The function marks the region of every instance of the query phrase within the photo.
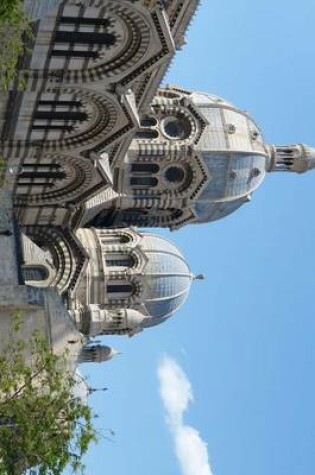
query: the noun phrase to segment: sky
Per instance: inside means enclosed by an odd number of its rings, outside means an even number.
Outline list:
[[[162,232],[177,243],[188,260],[193,272],[206,274],[207,280],[194,283],[187,303],[170,321],[133,337],[106,337],[102,341],[123,352],[109,363],[81,366],[91,386],[108,386],[108,392],[92,394],[90,402],[99,418],[94,422],[110,440],[105,439],[91,449],[86,459],[87,475],[240,475],[315,475],[315,413],[314,409],[315,393],[314,371],[315,363],[315,274],[315,219],[313,205],[315,201],[315,172],[303,175],[270,173],[251,201],[228,218],[209,224],[186,227],[174,233]],[[204,0],[187,34],[187,44],[172,63],[165,82],[219,95],[250,113],[260,126],[268,143],[304,143],[315,146],[314,122],[315,46],[314,36],[315,2],[311,0],[292,2],[285,0],[246,1]]]

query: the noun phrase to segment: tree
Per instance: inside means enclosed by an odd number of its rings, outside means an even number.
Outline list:
[[[18,77],[17,66],[18,58],[27,51],[25,44],[33,38],[32,28],[30,20],[24,11],[22,0],[1,0],[0,5],[0,90],[7,90],[14,79]],[[23,88],[23,83],[20,78],[18,86]]]
[[[22,338],[17,337],[22,322],[15,322],[12,328],[12,335],[9,335],[5,353],[0,356],[0,475],[21,475],[26,473],[30,467],[37,467],[39,475],[60,475],[66,467],[70,466],[74,471],[83,470],[82,457],[87,451],[90,443],[96,439],[95,432],[92,425],[92,416],[90,408],[81,400],[73,396],[73,392],[76,382],[67,369],[67,354],[59,356],[52,353],[49,345],[39,331],[34,332],[30,341],[26,343]]]

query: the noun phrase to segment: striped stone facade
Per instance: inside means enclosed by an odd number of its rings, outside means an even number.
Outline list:
[[[19,76],[8,93],[0,93],[0,152],[7,164],[4,180],[7,188],[13,192],[16,219],[22,231],[20,264],[21,278],[31,288],[56,289],[80,330],[87,335],[104,334],[134,334],[171,316],[186,298],[192,279],[188,266],[173,245],[139,234],[135,229],[107,230],[81,229],[88,207],[94,215],[96,206],[103,206],[117,196],[114,185],[116,169],[121,166],[132,141],[140,126],[140,118],[149,108],[158,86],[175,52],[184,42],[184,33],[198,5],[198,0],[137,0],[71,0],[43,2],[39,0],[26,0],[25,9],[34,21],[33,26],[34,38],[30,40],[18,65]],[[162,258],[168,255],[171,268]],[[156,293],[151,295],[149,290],[157,286]],[[179,268],[183,275],[178,277],[175,270]],[[158,310],[155,301],[161,299]],[[157,285],[164,281],[165,288]],[[23,81],[23,89],[18,88]]]
[[[262,182],[267,171],[278,170],[302,172],[315,167],[315,150],[302,145],[276,147],[265,144],[259,128],[249,115],[221,98],[176,87],[158,88],[173,55],[184,43],[184,34],[199,4],[197,0],[51,0],[28,0],[23,3],[33,19],[33,33],[18,64],[18,76],[8,91],[0,93],[0,154],[4,163],[0,171],[2,183],[13,196],[15,215],[22,233],[20,264],[23,278],[29,286],[56,289],[80,330],[87,335],[106,334],[133,334],[168,319],[182,304],[194,279],[184,258],[173,245],[155,236],[138,233],[133,226],[179,228],[189,223],[209,222],[228,215],[250,200],[251,195]],[[0,206],[0,228],[9,235],[12,227]]]
[[[34,19],[39,18],[34,24],[34,37],[29,43],[19,63],[19,77],[12,85],[10,93],[0,93],[0,152],[9,164],[7,177],[14,191],[16,214],[21,226],[68,226],[84,203],[101,193],[112,189],[112,163],[121,162],[139,125],[139,116],[147,110],[161,80],[176,49],[181,46],[185,29],[197,7],[198,1],[162,1],[94,0],[84,1],[72,0],[44,2],[31,0],[24,3],[26,9]],[[22,91],[17,85],[22,81],[24,86]]]

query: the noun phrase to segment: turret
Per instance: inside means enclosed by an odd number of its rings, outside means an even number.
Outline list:
[[[78,310],[70,310],[70,314],[75,321],[78,328],[81,332],[89,336],[106,335],[127,335],[132,336],[142,331],[144,323],[147,317],[137,310],[131,309],[104,309],[104,305],[90,304]]]
[[[289,171],[298,173],[302,173],[315,168],[315,149],[311,147],[301,144],[296,144],[292,145],[284,145],[278,146],[270,145],[270,160],[266,171]]]
[[[190,271],[189,265],[177,247],[169,241],[161,237],[148,233],[141,233],[132,228],[110,229],[81,229],[77,231],[76,235],[84,248],[89,260],[87,267],[82,274],[76,289],[72,292],[68,302],[70,314],[76,322],[78,329],[85,335],[91,336],[102,335],[126,335],[133,336],[145,329],[161,323],[168,319],[182,306],[188,295],[192,282],[196,279],[202,279],[202,275],[194,276]]]
[[[84,363],[93,362],[93,363],[97,362],[101,362],[108,361],[118,354],[120,352],[111,347],[104,345],[96,344],[98,345],[93,345],[85,346],[82,350],[81,354],[79,358],[79,362]]]

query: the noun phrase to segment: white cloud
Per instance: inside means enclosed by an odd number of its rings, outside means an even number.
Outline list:
[[[160,388],[160,395],[163,402],[166,413],[167,420],[169,424],[174,441],[176,455],[182,470],[183,475],[212,475],[208,455],[207,445],[202,439],[198,431],[194,428],[184,424],[183,417],[185,412],[188,408],[189,403],[193,401],[193,396],[191,384],[186,375],[174,359],[167,356],[163,358],[158,367],[158,376]]]
[[[160,393],[169,421],[171,425],[181,424],[183,414],[186,410],[190,401],[193,401],[193,397],[191,385],[185,374],[175,361],[168,357],[164,357],[158,368],[158,374],[160,385]]]

